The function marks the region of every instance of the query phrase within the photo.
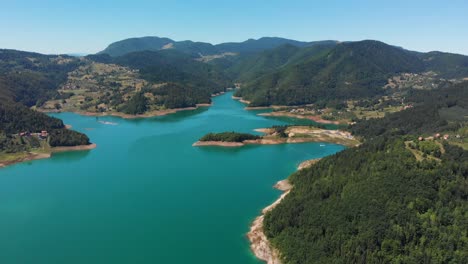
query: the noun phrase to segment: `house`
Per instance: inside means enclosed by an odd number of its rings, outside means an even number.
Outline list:
[[[442,134],[439,133],[435,134],[434,138],[435,137],[437,139],[441,137],[441,135]]]
[[[447,134],[446,134],[443,136],[444,140],[448,140],[449,139],[449,135]]]
[[[43,138],[43,139],[48,137],[48,132],[46,130],[42,130],[40,134],[40,137]]]

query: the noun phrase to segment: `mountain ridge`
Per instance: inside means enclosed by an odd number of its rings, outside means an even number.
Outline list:
[[[322,43],[338,43],[338,41],[331,40],[315,41],[308,42],[276,37],[262,37],[258,39],[251,39],[241,42],[229,42],[217,44],[213,44],[205,42],[197,42],[189,40],[180,41],[176,41],[169,38],[153,36],[146,36],[144,37],[130,38],[114,42],[110,44],[103,50],[96,54],[108,54],[112,56],[121,56],[133,52],[150,50],[148,51],[156,51],[169,48],[181,50],[183,52],[198,55],[214,55],[228,52],[239,53],[249,53],[262,51],[280,46],[280,45],[289,44],[300,47]]]

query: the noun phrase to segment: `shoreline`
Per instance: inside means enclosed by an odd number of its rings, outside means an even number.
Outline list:
[[[247,145],[270,145],[285,144],[306,143],[310,142],[340,144],[349,147],[353,147],[359,144],[359,143],[349,132],[337,130],[316,129],[309,131],[304,129],[299,126],[291,127],[289,134],[293,136],[285,137],[275,137],[269,134],[273,131],[271,128],[263,128],[255,129],[255,131],[264,133],[267,135],[260,139],[250,140],[245,140],[241,142],[211,141],[197,141],[191,145],[195,147],[211,146],[228,147],[241,147]],[[298,134],[306,134],[303,136],[298,136]]]
[[[150,118],[152,117],[163,116],[183,111],[196,110],[202,107],[209,107],[213,105],[213,102],[209,103],[205,103],[197,104],[191,107],[178,108],[174,108],[162,110],[156,110],[137,115],[127,114],[120,112],[100,112],[78,111],[68,110],[44,109],[38,108],[34,109],[39,112],[46,113],[62,113],[66,112],[73,113],[85,116],[91,116],[102,117],[106,116],[119,117],[125,119]],[[220,93],[211,94],[211,98],[223,95],[233,90],[235,88],[226,88],[226,91],[218,92]]]
[[[37,160],[51,158],[54,152],[55,153],[73,151],[82,151],[95,149],[98,146],[94,143],[87,145],[71,146],[51,147],[49,152],[39,153],[35,152],[31,152],[23,153],[26,155],[11,160],[0,162],[0,169],[12,165],[24,162]]]
[[[272,210],[281,203],[282,200],[289,194],[293,187],[287,178],[283,180],[279,181],[273,187],[283,192],[280,197],[271,204],[266,207],[261,211],[261,215],[255,218],[251,225],[247,236],[250,242],[250,247],[255,256],[259,259],[269,264],[281,264],[280,254],[279,250],[273,247],[263,231],[263,223],[265,214]],[[321,158],[303,161],[299,166],[298,170],[305,168],[300,166],[307,163],[309,167],[318,162]]]
[[[196,106],[192,107],[178,108],[162,110],[157,110],[135,115],[127,114],[120,112],[105,112],[101,113],[95,112],[71,111],[58,111],[54,110],[50,111],[39,109],[38,111],[45,113],[58,113],[69,112],[85,116],[90,116],[103,117],[108,116],[115,117],[119,117],[125,119],[152,118],[150,117],[165,116],[170,114],[174,114],[183,111],[196,110],[202,107],[207,107],[212,106],[212,103],[209,104],[197,104]]]
[[[272,112],[268,113],[261,113],[257,115],[264,116],[283,117],[289,117],[301,119],[306,119],[311,120],[317,123],[322,124],[330,124],[337,125],[342,124],[338,121],[334,121],[322,119],[321,117],[316,115],[314,116],[307,116],[294,114],[287,112]]]
[[[92,144],[86,145],[70,146],[66,146],[52,147],[51,150],[52,153],[64,152],[73,151],[78,151],[91,150],[96,148],[97,146],[97,144],[93,143]]]
[[[304,161],[299,164],[297,168],[297,171],[308,168],[312,166],[317,163],[317,162],[321,160],[321,158],[316,158],[318,159],[313,159]]]
[[[231,147],[240,147],[246,145],[242,142],[235,142],[217,141],[198,141],[194,143],[191,145],[195,147],[212,146]]]
[[[263,230],[263,223],[265,214],[274,209],[290,192],[293,186],[289,183],[290,182],[286,179],[276,183],[273,187],[277,189],[283,191],[280,197],[271,204],[266,207],[261,211],[261,215],[255,218],[250,227],[247,237],[250,242],[250,247],[255,256],[259,259],[269,264],[281,264],[280,256],[280,252],[272,246],[270,242],[266,236]]]

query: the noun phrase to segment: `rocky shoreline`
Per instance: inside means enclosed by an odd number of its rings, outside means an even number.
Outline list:
[[[254,254],[257,258],[264,261],[268,264],[281,264],[280,252],[272,246],[270,242],[264,233],[263,228],[263,224],[264,218],[266,213],[274,209],[290,192],[293,187],[289,181],[286,179],[276,183],[273,187],[284,192],[275,202],[270,205],[266,207],[262,210],[262,214],[256,218],[251,225],[250,230],[247,235],[248,238],[251,244],[250,247]],[[302,169],[307,168],[321,160],[319,159],[313,159],[302,162],[298,167],[298,171]]]
[[[344,145],[350,147],[358,145],[359,143],[349,132],[337,130],[316,129],[316,128],[311,129],[307,127],[296,126],[290,128],[288,132],[289,133],[288,137],[277,137],[271,134],[275,131],[270,128],[265,128],[255,129],[255,131],[267,134],[262,139],[249,140],[245,140],[241,142],[211,141],[197,141],[192,145],[197,147],[202,146],[238,147],[241,147],[247,145],[263,145],[286,144],[296,143],[319,142],[326,142]]]
[[[214,146],[231,147],[238,147],[246,145],[242,142],[235,142],[217,141],[197,141],[191,146],[198,146],[196,147],[205,146]]]
[[[104,113],[93,112],[71,111],[72,112],[80,115],[89,116],[98,116],[96,117],[110,116],[119,117],[125,119],[149,118],[153,117],[162,116],[173,114],[178,112],[183,111],[195,110],[201,107],[208,107],[213,104],[198,104],[194,107],[178,108],[152,111],[141,114],[134,115],[130,114],[126,114],[121,112],[102,112]],[[54,110],[52,111],[48,111],[41,109],[37,110],[39,111],[47,113],[52,113],[69,112],[67,111],[58,111]]]
[[[265,113],[262,113],[258,115],[264,116],[283,117],[289,117],[301,119],[306,119],[311,120],[318,123],[323,124],[331,124],[338,125],[341,123],[338,121],[334,121],[326,120],[316,115],[315,116],[309,115],[300,115],[287,112],[279,111],[275,112]]]
[[[263,228],[263,223],[265,214],[275,208],[289,193],[292,187],[288,180],[284,180],[278,182],[274,187],[284,192],[276,201],[262,210],[262,214],[256,218],[253,222],[247,235],[248,238],[251,244],[250,247],[254,254],[257,258],[264,261],[268,264],[281,264],[280,255],[279,251],[273,247],[268,239],[264,233]]]

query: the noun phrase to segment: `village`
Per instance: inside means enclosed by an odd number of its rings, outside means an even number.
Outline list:
[[[48,101],[37,107],[37,110],[47,112],[59,112],[63,111],[76,112],[101,112],[116,111],[121,104],[129,99],[137,92],[148,85],[148,82],[140,78],[138,70],[113,64],[108,64],[92,62],[82,57],[84,65],[69,73],[67,81],[58,90],[60,97]]]

